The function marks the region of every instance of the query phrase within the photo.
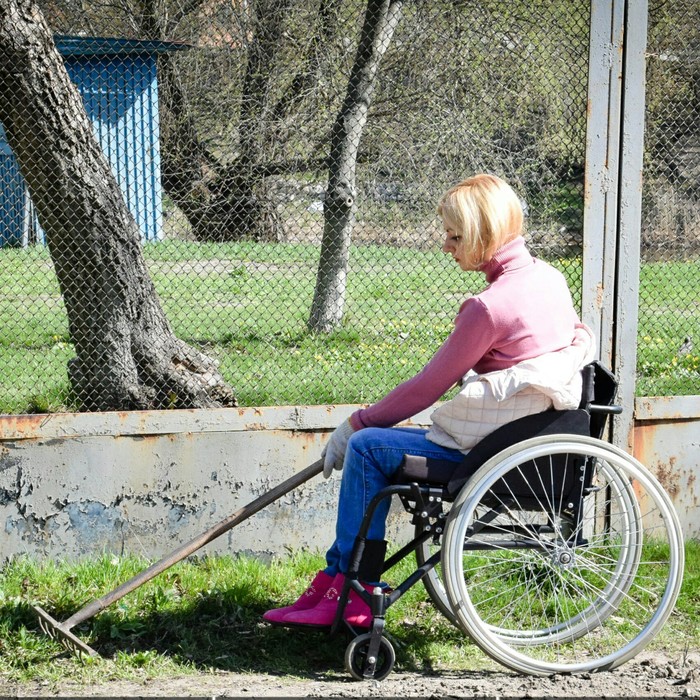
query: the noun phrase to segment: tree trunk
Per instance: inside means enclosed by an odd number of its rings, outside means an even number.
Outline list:
[[[177,407],[211,407],[236,404],[233,393],[218,372],[215,362],[175,337],[164,314],[143,258],[138,227],[129,211],[109,165],[95,139],[79,93],[70,80],[40,10],[34,0],[4,0],[0,6],[0,119],[21,169],[46,236],[68,316],[70,335],[77,356],[69,362],[69,377],[82,410],[120,410]]]
[[[360,142],[374,90],[379,64],[388,47],[401,16],[402,0],[368,0],[362,31],[344,102],[333,128],[329,158],[329,181],[324,204],[324,229],[315,290],[308,325],[314,331],[329,332],[341,324],[343,316],[356,191],[356,165]]]
[[[161,132],[161,163],[163,188],[183,213],[192,227],[193,236],[200,241],[226,242],[243,239],[266,240],[279,240],[283,233],[283,225],[265,186],[261,142],[266,120],[265,100],[275,55],[281,38],[281,27],[291,0],[260,0],[249,7],[253,15],[246,73],[244,81],[240,119],[240,154],[231,165],[225,165],[213,155],[199,137],[177,68],[176,59],[168,53],[158,56],[159,92],[162,107]],[[167,39],[167,33],[164,24],[167,14],[158,0],[145,0],[140,24],[146,38],[157,40]]]

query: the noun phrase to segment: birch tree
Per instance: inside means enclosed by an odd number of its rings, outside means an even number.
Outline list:
[[[314,295],[308,323],[310,330],[329,332],[341,323],[344,311],[350,248],[356,197],[356,167],[358,153],[372,98],[381,61],[389,46],[394,32],[401,18],[403,1],[399,0],[368,0],[364,21],[355,59],[343,104],[334,124],[329,155],[329,178],[324,204],[324,230]]]

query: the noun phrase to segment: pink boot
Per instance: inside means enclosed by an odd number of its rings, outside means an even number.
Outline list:
[[[291,605],[276,609],[270,610],[263,614],[263,619],[274,624],[281,624],[288,613],[303,611],[314,607],[323,597],[335,579],[323,571],[319,571],[305,592]]]
[[[345,578],[343,574],[339,573],[316,606],[305,610],[301,610],[287,614],[284,619],[284,624],[292,626],[327,627],[331,626],[334,620]],[[344,612],[344,618],[352,627],[369,628],[372,622],[372,615],[369,605],[351,588]],[[371,593],[372,587],[362,584],[367,591]]]

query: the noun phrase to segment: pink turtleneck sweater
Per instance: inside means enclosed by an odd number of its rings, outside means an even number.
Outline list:
[[[353,413],[349,419],[355,431],[365,427],[389,427],[409,418],[434,404],[471,369],[480,374],[510,367],[522,361],[569,346],[573,342],[575,325],[579,322],[566,281],[561,273],[546,263],[531,256],[522,237],[518,237],[498,250],[492,259],[479,269],[485,273],[488,286],[480,293],[466,300],[461,306],[455,321],[455,328],[425,367],[414,377],[396,387],[377,403]]]

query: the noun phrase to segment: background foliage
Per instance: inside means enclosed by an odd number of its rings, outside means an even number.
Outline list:
[[[116,37],[182,42],[179,49],[157,55],[159,108],[148,122],[158,135],[160,165],[156,236],[143,244],[149,269],[175,333],[216,359],[242,405],[371,401],[420,368],[447,334],[462,298],[481,289],[482,279],[458,272],[439,252],[440,232],[433,209],[442,190],[474,171],[493,171],[508,179],[524,199],[531,249],[563,269],[580,303],[590,5],[559,0],[542,4],[504,1],[407,3],[381,66],[358,156],[356,206],[343,326],[326,335],[310,331],[307,322],[318,268],[331,131],[346,91],[366,5],[358,0],[257,0],[247,3],[218,0],[125,0],[121,3],[42,0],[41,6],[56,35]],[[637,394],[700,394],[697,345],[700,304],[697,256],[700,249],[698,63],[700,40],[697,3],[654,0],[649,9],[645,170]],[[24,200],[22,237],[12,238],[5,228],[0,256],[0,386],[0,410],[11,413],[78,410],[65,370],[73,348],[52,264],[29,202]],[[133,188],[140,165],[129,161],[124,164],[120,185]],[[111,67],[126,59],[116,56],[103,60],[105,80]],[[8,199],[0,199],[0,221],[9,221]],[[0,159],[7,180],[11,155],[4,151]]]

